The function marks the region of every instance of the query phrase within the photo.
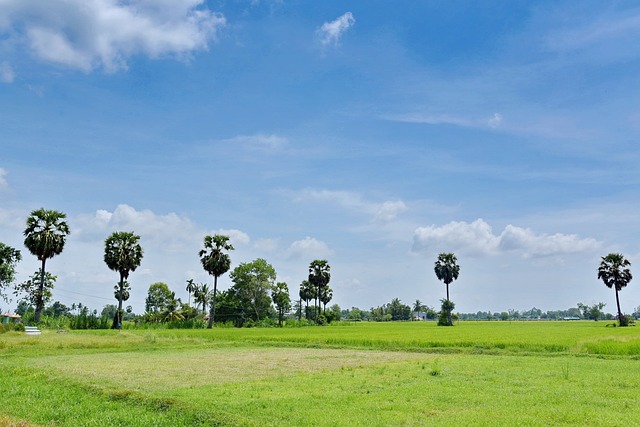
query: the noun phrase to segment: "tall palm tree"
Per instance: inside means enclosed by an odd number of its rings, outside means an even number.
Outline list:
[[[234,250],[233,246],[228,242],[230,237],[223,235],[207,236],[204,239],[204,249],[200,250],[199,254],[204,270],[214,277],[214,284],[213,295],[210,307],[210,315],[207,328],[211,328],[214,324],[216,299],[217,293],[217,278],[229,270],[231,265],[231,260],[228,254],[222,251]]]
[[[122,329],[122,303],[124,299],[126,282],[131,272],[135,271],[140,264],[143,257],[143,250],[139,243],[140,237],[132,232],[113,232],[105,241],[105,245],[104,260],[110,270],[119,272],[120,278],[116,296],[118,300],[118,310],[115,315],[112,329]]]
[[[458,278],[460,269],[459,265],[457,263],[457,257],[452,253],[440,253],[435,264],[434,270],[438,280],[445,282],[446,288],[446,301],[450,302],[449,293],[449,284]],[[447,314],[449,326],[453,325],[452,321],[451,312],[449,309]],[[449,305],[447,302],[447,308]]]
[[[326,260],[315,260],[310,263],[308,280],[315,292],[315,301],[316,319],[317,321],[318,304],[318,300],[320,297],[322,290],[327,286],[331,278],[330,271],[330,266]]]
[[[196,289],[196,285],[193,279],[188,279],[187,282],[186,290],[188,293],[188,305],[190,305],[190,300],[192,293],[194,293]]]
[[[35,321],[39,323],[44,306],[43,297],[45,278],[45,268],[46,260],[55,256],[62,252],[67,237],[70,233],[69,226],[65,220],[66,214],[58,211],[41,209],[32,211],[26,222],[27,226],[24,232],[25,239],[24,243],[28,250],[41,261],[41,266],[40,270],[41,278],[41,282],[38,288],[36,298]]]
[[[620,253],[611,253],[604,257],[603,256],[598,271],[598,279],[601,279],[608,288],[614,288],[615,290],[619,324],[622,326],[626,326],[626,322],[623,318],[620,305],[619,296],[619,291],[626,286],[632,279],[632,275],[628,267],[632,264]]]

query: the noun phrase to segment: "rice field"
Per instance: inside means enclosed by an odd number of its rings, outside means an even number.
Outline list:
[[[601,322],[464,322],[450,329],[425,322],[405,323],[354,323],[337,326],[271,329],[162,330],[45,332],[38,337],[12,333],[0,335],[0,426],[20,425],[25,426],[243,426],[441,426],[498,425],[535,426],[553,425],[618,426],[640,425],[640,409],[637,386],[640,382],[640,330],[634,327],[612,328]]]

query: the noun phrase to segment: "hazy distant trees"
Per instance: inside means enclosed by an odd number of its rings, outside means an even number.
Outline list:
[[[39,322],[44,305],[43,297],[45,282],[45,268],[46,260],[60,254],[63,250],[66,238],[70,233],[70,229],[66,221],[66,214],[58,211],[41,209],[32,211],[26,222],[27,225],[24,231],[25,238],[24,243],[26,248],[41,261],[40,276],[40,285],[35,291],[35,322]]]
[[[607,305],[600,301],[599,303],[595,303],[591,306],[582,303],[578,303],[577,306],[580,310],[582,312],[582,316],[586,319],[593,320],[597,321],[604,318],[604,314],[601,310]]]
[[[452,312],[455,307],[454,303],[450,300],[449,293],[449,285],[458,278],[460,269],[456,256],[452,253],[440,253],[435,263],[434,271],[438,279],[439,280],[444,282],[446,286],[446,300],[442,300],[442,305],[441,318],[438,323],[440,325],[452,326]]]
[[[114,319],[112,329],[122,329],[122,319],[123,315],[122,304],[128,298],[129,292],[127,279],[130,273],[136,270],[140,266],[143,256],[143,250],[139,243],[140,237],[132,232],[114,232],[105,240],[104,261],[108,268],[119,273],[120,279],[115,291],[115,295],[118,301],[118,310]]]
[[[216,299],[217,293],[217,281],[218,277],[229,271],[231,264],[230,256],[223,251],[234,250],[234,247],[228,242],[230,237],[222,235],[215,235],[213,236],[205,236],[204,241],[204,249],[200,250],[199,254],[204,270],[214,277],[214,287],[211,302],[209,322],[206,328],[211,328],[215,320]]]
[[[632,279],[632,275],[629,268],[631,264],[621,253],[611,253],[606,256],[602,257],[600,265],[598,269],[598,279],[601,279],[608,288],[614,288],[615,290],[619,324],[621,326],[628,326],[628,321],[623,315],[620,306],[619,293]]]

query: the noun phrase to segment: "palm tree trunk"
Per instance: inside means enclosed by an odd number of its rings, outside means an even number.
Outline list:
[[[46,258],[42,259],[41,275],[41,279],[40,283],[36,297],[36,301],[35,322],[39,323],[41,318],[41,314],[43,310],[43,298],[45,279],[45,268]]]
[[[614,286],[616,293],[616,299],[618,314],[618,319],[620,324],[622,325],[623,320],[622,318],[622,314],[619,300],[619,296],[617,287]]]
[[[118,301],[118,309],[115,314],[112,329],[122,329],[122,301],[123,291],[124,277],[121,275],[119,284]]]
[[[217,276],[214,276],[214,290],[210,311],[210,317],[207,328],[211,329],[214,324],[215,310],[217,290]]]

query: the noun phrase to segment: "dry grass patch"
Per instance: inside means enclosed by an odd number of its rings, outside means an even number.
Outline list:
[[[159,390],[201,387],[213,384],[218,385],[297,375],[303,373],[318,373],[381,363],[399,362],[415,359],[429,359],[425,354],[329,349],[287,348],[226,348],[163,351],[140,353],[103,353],[44,357],[29,361],[32,366],[48,371],[49,375],[66,377],[74,381],[100,388],[115,388],[151,392]]]

